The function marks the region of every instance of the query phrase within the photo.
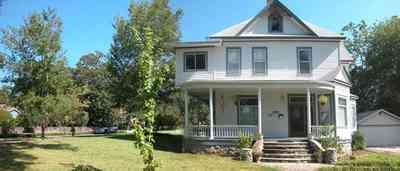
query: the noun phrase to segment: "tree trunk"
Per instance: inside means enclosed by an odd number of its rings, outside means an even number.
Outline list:
[[[41,126],[41,138],[44,139],[45,137],[45,126],[43,123]]]
[[[75,136],[76,132],[75,127],[73,126],[71,126],[71,130],[72,136]]]

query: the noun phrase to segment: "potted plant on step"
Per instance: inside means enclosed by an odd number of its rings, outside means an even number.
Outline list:
[[[252,138],[243,134],[241,134],[237,145],[240,150],[240,160],[247,161],[252,161],[252,151],[251,147],[252,143]]]
[[[261,159],[261,158],[263,155],[263,148],[264,144],[263,137],[261,134],[257,133],[254,135],[254,139],[255,141],[252,147],[252,149],[253,161],[258,163]]]

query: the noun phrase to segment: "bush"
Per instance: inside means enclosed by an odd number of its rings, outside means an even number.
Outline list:
[[[179,128],[180,124],[181,126],[181,121],[179,115],[171,115],[159,114],[155,116],[155,126],[156,130],[171,130]]]
[[[252,137],[244,135],[245,134],[241,134],[238,142],[237,147],[241,149],[244,148],[251,148],[252,142],[253,141]]]
[[[366,141],[364,137],[360,131],[356,131],[352,136],[352,149],[355,150],[362,150],[366,148],[367,146],[367,145]]]
[[[4,135],[9,135],[11,134],[10,130],[14,128],[16,124],[15,120],[12,116],[10,112],[4,110],[0,110],[0,121],[1,133]]]
[[[338,153],[342,153],[343,151],[343,145],[338,143],[338,139],[339,140],[337,137],[325,137],[320,139],[321,144],[324,149],[333,148],[335,148],[336,149]]]

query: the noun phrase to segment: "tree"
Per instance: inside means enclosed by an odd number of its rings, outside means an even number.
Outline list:
[[[117,32],[114,34],[108,68],[111,76],[111,89],[115,100],[120,108],[127,112],[135,115],[134,129],[135,141],[136,146],[140,149],[144,162],[146,166],[144,170],[155,170],[157,164],[154,159],[153,148],[153,128],[156,103],[156,98],[160,92],[164,78],[163,76],[169,71],[169,66],[163,64],[164,58],[172,57],[168,50],[167,44],[175,41],[179,39],[178,21],[181,15],[180,9],[174,13],[168,5],[169,0],[155,0],[150,2],[146,1],[139,3],[132,3],[129,9],[129,19],[118,18],[114,26]]]
[[[68,88],[72,86],[72,81],[69,70],[66,67],[64,54],[62,50],[61,44],[62,22],[53,9],[47,9],[39,13],[37,12],[26,18],[24,24],[20,27],[9,27],[2,31],[1,43],[5,45],[9,53],[5,55],[5,66],[7,73],[6,81],[13,85],[11,94],[14,100],[15,105],[19,108],[28,119],[32,126],[40,125],[42,129],[42,137],[44,137],[44,132],[50,120],[50,112],[55,110],[53,105],[50,105],[51,99],[59,95],[68,93]]]
[[[114,121],[112,107],[113,109],[113,104],[109,90],[110,82],[108,76],[108,72],[106,66],[106,57],[103,53],[96,51],[96,52],[87,54],[82,56],[78,62],[77,67],[74,71],[74,77],[75,81],[78,85],[87,87],[86,93],[81,96],[80,95],[81,99],[87,102],[87,106],[83,109],[89,114],[89,120],[88,125],[98,127],[109,127],[113,125]]]
[[[373,24],[374,25],[369,26],[364,22],[357,24],[352,23],[345,27],[344,31],[348,34],[350,38],[347,42],[347,46],[355,57],[357,62],[351,68],[351,73],[353,85],[352,92],[360,96],[358,103],[359,111],[374,110],[372,109],[383,108],[395,113],[400,113],[400,92],[398,88],[400,85],[400,57],[396,54],[400,53],[400,17],[393,17],[385,21]]]

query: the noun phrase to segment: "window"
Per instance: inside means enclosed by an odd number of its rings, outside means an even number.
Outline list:
[[[312,69],[312,48],[307,47],[297,48],[298,64],[298,72],[301,74],[310,74]]]
[[[353,121],[352,125],[354,129],[355,128],[357,127],[357,116],[356,105],[353,104],[352,107],[352,113],[353,117],[352,115],[352,123]]]
[[[339,96],[338,101],[338,105],[337,116],[336,114],[337,118],[337,126],[340,127],[344,128],[348,126],[347,113],[347,102],[345,98],[340,98]]]
[[[257,97],[240,97],[239,100],[239,107],[238,124],[241,125],[257,125],[258,117],[258,101]]]
[[[253,73],[258,74],[263,74],[267,73],[267,48],[265,47],[254,47],[252,51],[253,59],[252,57],[253,63]]]
[[[273,14],[268,17],[269,32],[279,32],[277,33],[283,32],[283,17],[281,15],[277,14]]]
[[[207,71],[207,52],[187,52],[189,53],[184,53],[184,71],[187,72],[206,71]]]
[[[227,48],[227,64],[226,68],[227,70],[227,74],[240,74],[241,64],[241,48]]]

